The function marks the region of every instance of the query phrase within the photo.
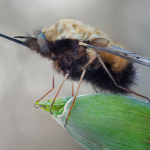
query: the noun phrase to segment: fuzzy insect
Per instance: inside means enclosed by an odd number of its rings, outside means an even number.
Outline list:
[[[122,93],[120,94],[132,93],[142,97],[146,98],[150,101],[147,97],[141,95],[130,90],[131,86],[135,84],[136,74],[136,70],[133,64],[133,62],[145,65],[150,67],[150,59],[145,58],[138,55],[132,52],[125,50],[122,46],[111,39],[103,32],[81,22],[81,21],[65,19],[59,21],[48,29],[43,29],[32,36],[18,36],[13,38],[0,34],[0,36],[18,43],[23,45],[29,48],[33,51],[39,53],[43,57],[48,59],[52,61],[54,70],[64,75],[64,79],[62,84],[59,89],[53,101],[52,106],[63,84],[67,78],[75,81],[79,81],[78,88],[74,98],[74,101],[70,109],[68,117],[76,98],[82,80],[88,81],[92,85],[94,89],[108,91],[114,93]],[[53,88],[40,99],[38,101],[42,99],[49,93],[54,89],[54,76],[53,78]],[[24,38],[26,41],[20,41],[15,38]],[[68,116],[66,120],[67,123]]]

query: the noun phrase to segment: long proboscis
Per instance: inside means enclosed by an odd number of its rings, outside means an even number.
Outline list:
[[[0,34],[0,37],[2,37],[9,40],[19,44],[27,47],[26,43],[20,40],[18,40],[14,38],[7,36],[3,34]]]
[[[134,62],[150,67],[150,59],[146,58],[136,54],[136,53],[128,51],[127,50],[117,46],[112,45],[109,47],[103,47],[105,48],[101,47],[96,47],[92,45],[87,44],[80,42],[79,41],[79,45],[85,46],[86,47],[93,48],[95,52],[96,51],[98,53],[101,51],[107,52],[115,55],[126,59],[130,61]]]

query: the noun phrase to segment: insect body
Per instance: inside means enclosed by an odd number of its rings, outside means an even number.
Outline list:
[[[109,91],[115,93],[126,93],[130,92],[140,96],[148,99],[147,97],[143,96],[131,91],[130,88],[135,82],[136,74],[136,70],[132,62],[136,62],[145,65],[150,66],[150,60],[128,51],[122,48],[121,44],[118,44],[109,38],[105,33],[90,26],[86,25],[80,21],[71,20],[62,20],[58,21],[55,25],[53,25],[48,29],[43,29],[33,36],[19,36],[12,38],[6,36],[1,34],[0,35],[1,36],[8,39],[23,45],[40,54],[41,56],[50,60],[53,62],[53,67],[58,73],[62,73],[65,77],[62,86],[66,78],[76,81],[80,80],[78,88],[74,100],[74,102],[76,97],[82,80],[89,82],[96,90],[100,90]],[[25,41],[21,41],[14,38],[24,38],[25,38]],[[55,96],[52,106],[56,98]],[[59,94],[57,92],[56,96]]]
[[[25,42],[28,47],[42,56],[49,59],[53,61],[53,67],[58,73],[62,73],[65,75],[68,71],[69,75],[68,78],[77,81],[80,79],[82,73],[82,69],[92,57],[96,54],[95,49],[89,48],[78,44],[80,42],[91,44],[94,46],[100,46],[105,47],[109,44],[110,45],[114,45],[114,42],[108,38],[108,36],[101,31],[99,31],[92,27],[86,25],[79,21],[69,20],[61,20],[56,24],[52,26],[48,29],[43,29],[42,32],[45,36],[47,42],[47,50],[42,50],[37,40],[37,36],[33,37],[28,37]],[[135,79],[136,71],[132,63],[120,57],[111,54],[106,52],[98,51],[105,64],[116,81],[120,85],[128,89],[133,84]],[[113,82],[103,67],[96,58],[95,61],[88,67],[83,79],[89,82],[96,88],[103,90],[108,90],[112,92],[119,93],[125,93],[127,92],[115,86]],[[98,39],[97,41],[94,39]]]

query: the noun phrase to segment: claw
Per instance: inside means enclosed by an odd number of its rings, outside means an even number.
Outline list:
[[[35,104],[34,105],[35,108],[39,108],[39,106]]]

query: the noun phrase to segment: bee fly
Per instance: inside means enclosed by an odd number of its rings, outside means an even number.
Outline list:
[[[148,66],[150,67],[150,59],[145,58],[138,55],[132,52],[125,50],[120,44],[116,43],[112,40],[103,32],[81,22],[82,21],[72,20],[67,19],[58,21],[55,25],[51,25],[49,29],[43,29],[37,33],[33,36],[18,36],[13,38],[0,34],[0,36],[7,39],[27,47],[32,51],[39,53],[43,57],[53,61],[53,68],[59,73],[63,74],[64,79],[51,105],[50,110],[51,114],[51,108],[63,84],[67,78],[75,81],[79,81],[78,87],[71,107],[66,120],[65,125],[66,125],[68,117],[72,108],[79,90],[82,80],[89,82],[93,87],[93,88],[106,91],[109,91],[113,93],[119,93],[121,94],[132,93],[147,99],[150,101],[147,97],[134,92],[129,89],[134,83],[135,85],[136,71],[133,62]],[[54,89],[54,75],[53,77],[53,88],[40,99],[38,101],[42,100],[44,97]],[[26,39],[23,41],[17,40],[16,38],[21,38]]]

